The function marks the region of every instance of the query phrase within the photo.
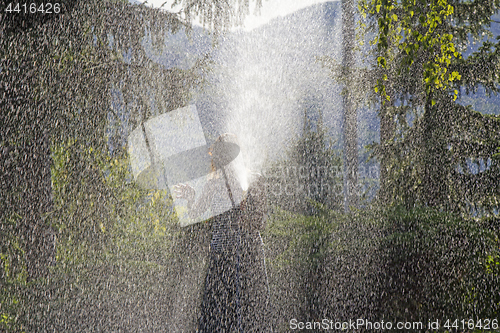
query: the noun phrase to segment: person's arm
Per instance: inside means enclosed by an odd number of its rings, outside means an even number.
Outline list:
[[[174,193],[176,196],[178,198],[187,200],[187,205],[189,217],[192,219],[194,219],[201,215],[207,210],[209,206],[213,196],[214,187],[212,181],[208,181],[205,185],[201,194],[200,198],[196,201],[195,200],[196,193],[194,188],[186,184],[181,184],[174,186]]]

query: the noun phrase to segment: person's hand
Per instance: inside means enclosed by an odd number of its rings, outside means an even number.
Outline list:
[[[189,203],[193,201],[195,196],[195,192],[194,188],[186,184],[179,184],[174,186],[174,188],[173,192],[177,199],[187,199]]]

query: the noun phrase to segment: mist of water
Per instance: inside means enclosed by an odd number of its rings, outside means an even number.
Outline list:
[[[235,32],[229,36],[218,53],[216,70],[217,92],[224,100],[224,117],[221,126],[224,132],[230,132],[237,135],[246,167],[254,171],[263,172],[267,162],[283,157],[291,141],[299,136],[303,128],[304,110],[311,107],[306,101],[314,100],[317,108],[322,109],[330,128],[338,127],[340,116],[340,101],[336,91],[336,84],[329,76],[329,71],[315,60],[317,56],[329,55],[339,60],[340,52],[340,18],[328,16],[332,3],[310,10],[301,11],[285,19],[279,18],[267,26],[256,29],[250,32]]]

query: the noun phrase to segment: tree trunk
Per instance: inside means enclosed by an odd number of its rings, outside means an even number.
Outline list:
[[[395,128],[395,124],[392,116],[388,113],[393,105],[392,96],[389,94],[389,90],[387,90],[389,96],[391,96],[391,100],[381,104],[381,108],[379,113],[380,119],[380,144],[382,148],[381,156],[380,161],[380,188],[378,197],[381,203],[386,203],[392,200],[389,192],[390,188],[388,182],[390,176],[389,171],[390,158],[389,153],[386,148],[386,144],[393,139]]]
[[[432,101],[433,96],[431,92],[427,97],[422,124],[422,145],[421,149],[422,153],[423,174],[421,194],[422,200],[425,204],[431,207],[438,207],[444,204],[446,196],[445,190],[446,180],[446,176],[448,165],[446,158],[441,135],[442,131],[446,129],[447,123],[438,119],[438,109],[440,114],[444,114],[444,108],[441,109],[437,104],[433,106]]]
[[[346,81],[346,85],[343,97],[343,133],[344,155],[344,189],[345,211],[349,212],[351,207],[358,207],[358,202],[357,183],[358,169],[357,114],[354,101],[352,99],[352,91],[353,87],[350,79],[352,75],[354,66],[354,43],[355,39],[354,20],[354,0],[342,0],[342,20],[343,28],[342,32],[343,38],[343,53],[342,60],[343,76]]]

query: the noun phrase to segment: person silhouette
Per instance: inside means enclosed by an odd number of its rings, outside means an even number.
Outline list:
[[[267,209],[265,183],[261,175],[246,171],[245,177],[249,185],[245,192],[241,186],[242,178],[231,164],[218,171],[212,163],[213,171],[198,200],[195,200],[195,190],[187,184],[180,184],[174,187],[174,194],[179,198],[186,199],[190,217],[195,218],[201,215],[207,210],[220,211],[220,205],[227,205],[228,190],[233,202],[240,202],[240,204],[210,219],[212,226],[212,236],[209,248],[209,260],[198,324],[198,333],[231,332],[258,332],[269,331],[269,326],[265,324],[268,317],[269,291],[262,240],[260,232],[265,227],[266,213]],[[237,143],[236,135],[223,133],[212,146],[220,142],[228,142]]]

